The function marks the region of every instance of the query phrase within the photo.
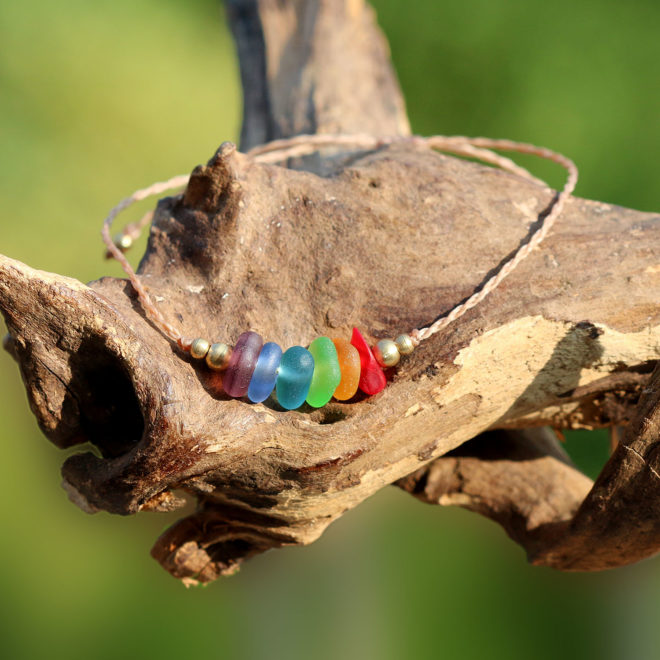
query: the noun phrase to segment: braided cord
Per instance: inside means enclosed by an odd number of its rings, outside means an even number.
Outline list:
[[[310,154],[324,147],[350,147],[355,149],[372,150],[396,143],[406,143],[477,159],[541,185],[547,185],[510,159],[492,150],[506,151],[534,155],[555,163],[566,169],[568,175],[565,185],[556,197],[549,212],[527,242],[520,247],[480,289],[427,327],[411,330],[410,335],[415,346],[443,329],[484,300],[546,237],[576,186],[579,171],[573,161],[559,153],[529,144],[480,137],[472,138],[462,136],[402,137],[380,137],[368,135],[323,134],[319,135],[301,135],[260,145],[246,153],[257,162],[274,163]],[[163,182],[155,183],[134,193],[121,201],[113,208],[103,222],[102,235],[109,256],[115,258],[123,268],[136,292],[147,316],[161,332],[185,351],[189,351],[192,340],[183,336],[177,328],[168,322],[154,304],[144,285],[124,255],[119,243],[112,240],[110,232],[113,221],[124,210],[133,204],[146,198],[186,186],[190,175],[180,175]],[[148,212],[138,223],[126,225],[121,235],[135,240],[153,217],[153,212]]]
[[[189,349],[190,343],[187,347],[179,330],[168,322],[156,307],[143,284],[123,253],[111,238],[110,229],[114,220],[118,214],[133,204],[154,195],[185,186],[189,179],[189,175],[180,175],[163,182],[158,182],[137,191],[117,204],[104,220],[101,233],[109,255],[119,262],[136,292],[148,318],[171,340],[177,343],[185,350]],[[138,238],[142,223],[148,215],[137,225],[131,226],[129,230],[131,238]]]
[[[579,172],[573,161],[563,155],[545,148],[525,143],[519,143],[507,140],[494,140],[486,138],[470,138],[462,137],[448,138],[440,136],[429,138],[428,142],[430,146],[437,149],[446,150],[448,143],[467,144],[477,148],[492,149],[535,155],[560,165],[566,169],[568,175],[564,187],[558,194],[551,209],[527,243],[521,246],[511,258],[490,278],[486,281],[482,288],[473,294],[464,302],[456,306],[445,316],[440,318],[428,327],[414,330],[410,333],[414,343],[418,344],[444,328],[484,300],[545,238],[563,209],[566,201],[576,187]]]

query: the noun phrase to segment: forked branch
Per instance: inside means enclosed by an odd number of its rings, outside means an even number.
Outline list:
[[[90,443],[98,449],[69,457],[62,468],[67,492],[81,508],[125,514],[174,509],[182,503],[173,491],[182,490],[198,499],[198,510],[162,535],[152,553],[170,573],[187,582],[206,582],[234,570],[245,559],[268,548],[313,542],[332,521],[379,489],[395,482],[426,501],[465,506],[496,519],[536,562],[564,569],[594,570],[626,563],[657,552],[658,375],[650,376],[660,356],[660,221],[659,216],[572,198],[550,236],[495,292],[446,331],[425,341],[375,397],[285,412],[273,401],[255,405],[223,396],[215,376],[201,370],[148,322],[129,284],[109,277],[86,285],[0,256],[0,306],[11,335],[8,347],[19,363],[34,412],[46,436],[61,447]],[[194,171],[185,193],[159,202],[139,274],[163,317],[177,323],[183,334],[234,339],[248,327],[285,346],[308,343],[321,334],[347,336],[355,325],[373,340],[425,325],[469,296],[526,237],[555,195],[546,187],[494,169],[440,155],[413,144],[398,144],[370,152],[323,151],[285,168],[257,163],[226,147]],[[373,12],[360,1],[232,0],[228,6],[247,88],[243,145],[304,132],[362,132],[404,135],[409,131],[403,104]],[[594,428],[629,423],[627,435],[592,488],[542,427]]]

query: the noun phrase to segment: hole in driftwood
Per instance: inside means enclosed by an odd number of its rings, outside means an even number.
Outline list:
[[[68,389],[78,402],[81,429],[86,440],[99,449],[103,457],[108,458],[116,457],[129,451],[142,437],[145,425],[140,406],[132,381],[119,357],[111,352],[99,338],[91,338],[84,341],[71,359],[72,377]]]
[[[321,414],[319,417],[318,422],[320,424],[331,424],[345,420],[347,417],[346,413],[342,410],[338,409],[329,408],[327,409],[322,409]]]

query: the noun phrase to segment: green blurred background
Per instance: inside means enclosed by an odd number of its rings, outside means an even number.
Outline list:
[[[337,522],[313,547],[282,550],[250,561],[239,574],[204,589],[186,590],[149,558],[148,548],[173,517],[146,513],[127,520],[103,514],[88,517],[69,502],[60,487],[59,467],[64,455],[43,439],[30,413],[16,366],[4,352],[0,357],[0,479],[5,491],[0,503],[0,649],[5,658],[209,657],[214,658],[658,658],[659,653],[660,559],[605,574],[565,574],[527,566],[522,551],[493,523],[464,511],[425,506],[394,488],[385,490]],[[0,1],[0,201],[2,210],[0,251],[33,265],[88,281],[104,274],[120,274],[117,266],[101,260],[99,221],[118,199],[139,186],[188,170],[207,159],[222,140],[238,138],[241,105],[235,57],[220,6],[213,0]],[[389,38],[414,129],[418,133],[477,134],[536,142],[569,153],[581,167],[580,195],[651,211],[659,211],[660,84],[660,2],[648,1],[434,0],[375,0],[380,22]],[[608,456],[604,433],[571,434],[567,445],[575,460],[593,477]]]

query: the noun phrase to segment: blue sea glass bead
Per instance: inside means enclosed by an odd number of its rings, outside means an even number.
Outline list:
[[[304,403],[310,387],[314,370],[314,359],[311,353],[301,346],[293,346],[284,352],[280,364],[276,384],[276,393],[279,404],[286,409],[296,409]]]
[[[282,356],[282,350],[279,345],[273,342],[267,342],[263,346],[258,358],[255,369],[249,384],[247,395],[250,401],[257,403],[261,402],[268,398],[275,387],[277,376],[277,372]]]

